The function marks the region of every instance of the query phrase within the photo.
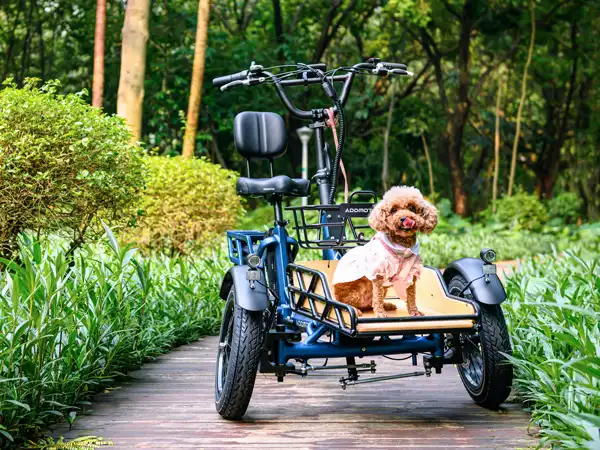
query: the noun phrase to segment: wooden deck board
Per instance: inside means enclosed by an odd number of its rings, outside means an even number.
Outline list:
[[[93,401],[93,413],[77,419],[71,432],[64,424],[56,428],[55,435],[70,438],[89,435],[101,436],[114,442],[114,449],[250,449],[279,448],[296,449],[333,448],[472,449],[506,449],[525,448],[537,442],[527,431],[528,417],[519,405],[508,404],[502,412],[489,411],[476,406],[465,391],[454,368],[444,368],[444,374],[348,387],[346,391],[341,390],[337,381],[342,371],[310,375],[306,378],[288,376],[284,383],[279,383],[271,376],[258,375],[254,394],[244,421],[236,423],[223,420],[215,411],[213,385],[217,338],[209,337],[190,345],[180,347],[135,371],[120,389],[96,396]],[[378,365],[378,375],[414,370],[408,361],[398,362],[374,357]]]

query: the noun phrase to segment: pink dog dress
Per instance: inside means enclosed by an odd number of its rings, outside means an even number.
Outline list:
[[[338,263],[333,279],[333,285],[355,281],[363,277],[374,280],[379,276],[384,276],[384,286],[388,287],[393,285],[396,292],[401,299],[406,300],[406,289],[412,285],[414,277],[419,278],[423,265],[419,255],[419,245],[418,241],[411,249],[390,241],[387,235],[382,232],[377,232],[373,239],[363,246],[357,247],[346,253]]]

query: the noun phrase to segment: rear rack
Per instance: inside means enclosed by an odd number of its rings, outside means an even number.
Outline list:
[[[265,233],[260,231],[250,230],[245,230],[241,231],[227,231],[227,235],[228,253],[230,261],[237,265],[241,265],[246,264],[246,259],[248,255],[255,252],[261,240],[263,240]]]
[[[378,199],[373,191],[355,191],[350,196],[348,202],[336,205],[317,205],[289,207],[285,209],[293,212],[295,225],[293,228],[296,232],[298,242],[301,247],[307,249],[347,249],[366,244],[374,233],[368,224],[366,220]],[[354,197],[366,197],[373,202],[354,202]]]
[[[288,285],[291,309],[295,312],[315,321],[329,326],[350,337],[410,334],[421,334],[433,332],[445,332],[465,331],[465,329],[448,327],[441,330],[436,327],[432,328],[430,323],[439,321],[446,322],[460,320],[478,320],[480,309],[476,302],[466,299],[457,297],[448,293],[439,270],[434,269],[447,297],[466,303],[473,304],[475,314],[456,314],[416,316],[407,316],[380,318],[358,317],[354,308],[333,298],[330,291],[327,278],[321,271],[296,264],[288,264],[287,271],[289,280]],[[404,322],[416,323],[421,322],[425,324],[423,328],[413,329],[409,332],[405,331],[388,331],[382,332],[360,331],[360,325],[379,323],[406,323]]]

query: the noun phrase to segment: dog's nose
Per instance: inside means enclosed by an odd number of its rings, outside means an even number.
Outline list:
[[[403,222],[406,218],[407,217],[402,217],[399,219]]]

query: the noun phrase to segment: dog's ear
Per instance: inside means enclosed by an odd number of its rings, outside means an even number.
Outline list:
[[[424,218],[424,222],[420,232],[427,233],[431,233],[437,225],[438,221],[438,212],[435,206],[434,206],[425,200],[423,200],[423,208],[422,217]]]
[[[383,232],[387,230],[386,220],[387,212],[386,203],[382,200],[375,205],[369,216],[368,222],[370,227],[376,231],[380,231]]]

